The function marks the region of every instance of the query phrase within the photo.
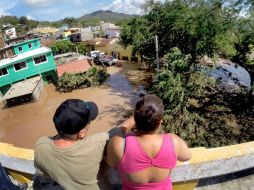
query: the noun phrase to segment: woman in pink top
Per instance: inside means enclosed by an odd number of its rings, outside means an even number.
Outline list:
[[[134,119],[136,124],[136,131],[133,133],[129,133],[123,137],[115,136],[110,140],[107,151],[107,163],[113,167],[117,167],[122,177],[122,190],[172,190],[172,183],[169,175],[171,171],[176,165],[177,160],[182,161],[188,161],[191,157],[191,153],[185,142],[179,137],[173,134],[160,134],[160,128],[164,112],[164,107],[161,99],[154,95],[147,95],[137,102],[134,115]]]

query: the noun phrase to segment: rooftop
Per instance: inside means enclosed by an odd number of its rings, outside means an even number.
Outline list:
[[[15,97],[19,97],[24,95],[31,94],[34,90],[36,86],[41,79],[41,76],[37,76],[26,80],[21,81],[13,84],[11,87],[2,99],[5,100],[10,99]]]
[[[98,45],[98,46],[103,47],[104,47],[111,43],[115,43],[114,42],[115,39],[111,38],[109,39],[103,39]]]
[[[6,44],[13,45],[18,44],[16,43],[21,43],[25,41],[34,39],[38,39],[38,37],[32,33],[27,33],[29,34],[21,36],[14,38],[10,39],[6,41]]]
[[[83,60],[77,60],[64,64],[57,65],[57,69],[58,77],[61,77],[65,72],[68,73],[74,73],[85,72],[89,70],[91,66],[90,65],[86,59],[81,59]]]
[[[21,44],[28,43],[33,41],[40,40],[39,38],[34,38],[32,39],[26,39],[23,41],[21,41],[17,43],[12,45],[13,46],[20,46]]]
[[[118,40],[115,38],[111,38],[107,39],[103,38],[96,38],[98,39],[88,40],[85,42],[87,45],[96,46],[104,47],[109,44],[112,43],[116,43]]]
[[[51,51],[52,50],[46,47],[42,47],[37,49],[36,49],[16,55],[11,58],[7,58],[7,59],[0,60],[0,68],[5,67],[8,65],[12,64],[18,61],[26,59],[35,55],[43,54]]]
[[[114,30],[121,31],[121,28],[120,27],[116,27],[114,28],[107,28],[104,30]]]

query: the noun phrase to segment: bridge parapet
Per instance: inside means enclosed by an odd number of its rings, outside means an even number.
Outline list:
[[[216,148],[211,148],[209,149],[201,147],[191,149],[192,153],[192,158],[190,161],[181,163],[179,162],[174,170],[171,175],[172,179],[174,183],[174,189],[194,189],[196,186],[199,180],[212,177],[233,173],[252,168],[254,168],[254,141],[251,142]],[[28,183],[32,178],[32,174],[34,174],[35,170],[33,161],[34,157],[34,151],[30,149],[26,149],[15,147],[13,145],[4,143],[0,143],[0,161],[2,165],[10,171],[14,178],[19,181],[24,183]],[[107,173],[112,184],[120,184],[121,182],[117,172],[113,169],[109,169]]]

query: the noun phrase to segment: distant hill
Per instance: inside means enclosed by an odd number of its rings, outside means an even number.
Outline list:
[[[121,13],[115,13],[117,12],[99,10],[89,14],[84,15],[78,18],[68,17],[64,19],[57,21],[49,22],[51,21],[43,21],[29,20],[24,16],[19,17],[13,16],[0,16],[0,31],[1,33],[2,25],[6,24],[10,24],[16,27],[16,32],[17,30],[18,35],[23,35],[33,28],[35,28],[38,26],[49,26],[58,28],[64,25],[65,24],[70,24],[70,27],[78,27],[83,26],[83,27],[91,25],[92,26],[98,25],[99,21],[104,21],[109,22],[120,25],[126,22],[135,17],[138,17],[138,15],[132,15]]]
[[[133,15],[121,13],[118,13],[107,10],[107,11],[100,10],[92,13],[81,16],[79,19],[89,23],[89,22],[94,21],[101,20],[113,23],[117,23],[122,21],[129,20],[133,18],[139,16],[137,15]]]

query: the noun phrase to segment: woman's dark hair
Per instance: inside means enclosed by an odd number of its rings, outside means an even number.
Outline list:
[[[163,117],[164,112],[164,108],[162,100],[158,97],[154,95],[146,95],[139,101],[137,103],[135,108],[134,119],[136,123],[136,127],[138,132],[143,133],[149,133],[155,131],[159,125]]]

